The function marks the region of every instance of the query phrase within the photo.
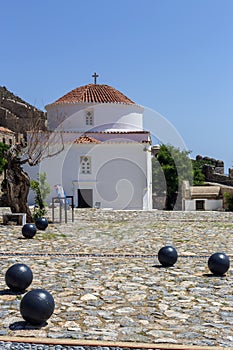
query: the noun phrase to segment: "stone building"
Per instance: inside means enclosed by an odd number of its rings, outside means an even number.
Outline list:
[[[182,196],[182,210],[188,211],[195,210],[224,210],[228,208],[228,205],[225,194],[228,193],[233,198],[233,169],[229,169],[228,175],[224,173],[224,162],[221,160],[217,160],[213,158],[207,157],[203,157],[199,155],[195,158],[198,160],[203,161],[203,166],[202,171],[205,177],[205,181],[204,185],[200,186],[190,186],[188,181],[183,181]]]
[[[14,132],[11,130],[2,126],[0,126],[0,142],[1,142],[10,146],[16,143],[16,136],[15,132]]]
[[[205,211],[222,210],[223,208],[223,194],[221,190],[221,186],[217,185],[218,184],[213,185],[195,186],[190,186],[188,181],[183,181],[182,200],[182,211],[188,211],[207,210]]]

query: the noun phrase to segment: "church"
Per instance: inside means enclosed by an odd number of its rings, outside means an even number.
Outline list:
[[[122,93],[111,86],[97,83],[98,74],[93,74],[94,82],[90,84],[76,88],[45,107],[47,112],[47,128],[52,133],[61,133],[64,149],[56,155],[42,161],[37,172],[46,172],[47,180],[51,187],[51,192],[48,202],[58,195],[57,188],[62,188],[66,196],[73,196],[75,207],[80,208],[104,208],[120,210],[152,210],[152,177],[151,154],[151,137],[150,132],[143,129],[143,113],[144,109]]]

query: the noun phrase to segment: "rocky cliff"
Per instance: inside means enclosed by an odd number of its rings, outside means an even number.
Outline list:
[[[46,117],[46,113],[36,108],[23,100],[19,97],[15,95],[11,92],[5,87],[0,87],[0,125],[8,128],[15,132],[24,134],[25,136],[27,131],[32,129],[36,124],[38,129],[45,130]]]

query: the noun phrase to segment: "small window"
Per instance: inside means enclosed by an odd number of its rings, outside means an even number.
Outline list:
[[[94,114],[93,110],[89,110],[85,112],[85,117],[86,125],[91,126],[94,124]]]
[[[91,157],[87,156],[81,156],[80,159],[80,163],[81,173],[84,174],[91,174]]]
[[[5,137],[3,137],[2,141],[5,145],[6,142]]]
[[[9,139],[9,144],[11,147],[12,143],[12,139]]]

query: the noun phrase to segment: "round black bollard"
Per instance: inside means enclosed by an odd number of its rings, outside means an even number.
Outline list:
[[[173,266],[176,262],[178,258],[178,256],[177,252],[175,248],[171,246],[165,246],[161,248],[158,253],[158,259],[162,266],[163,265],[165,267]]]
[[[33,274],[31,270],[27,265],[19,263],[13,265],[6,271],[5,276],[5,280],[6,284],[12,291],[19,292],[23,292],[31,283],[33,279]]]
[[[40,325],[47,321],[53,313],[55,306],[54,300],[51,294],[47,291],[43,289],[34,289],[25,294],[20,303],[20,312],[24,320],[34,325]]]
[[[39,217],[41,218],[37,218],[35,224],[37,229],[40,230],[45,230],[48,226],[48,220],[44,217]]]
[[[230,266],[230,261],[227,255],[223,253],[218,253],[218,252],[211,255],[208,260],[208,265],[209,269],[214,275],[218,275],[220,276],[225,274],[229,268]]]
[[[35,224],[30,223],[26,223],[22,228],[22,233],[25,238],[29,238],[29,239],[34,237],[36,233],[37,230]]]

